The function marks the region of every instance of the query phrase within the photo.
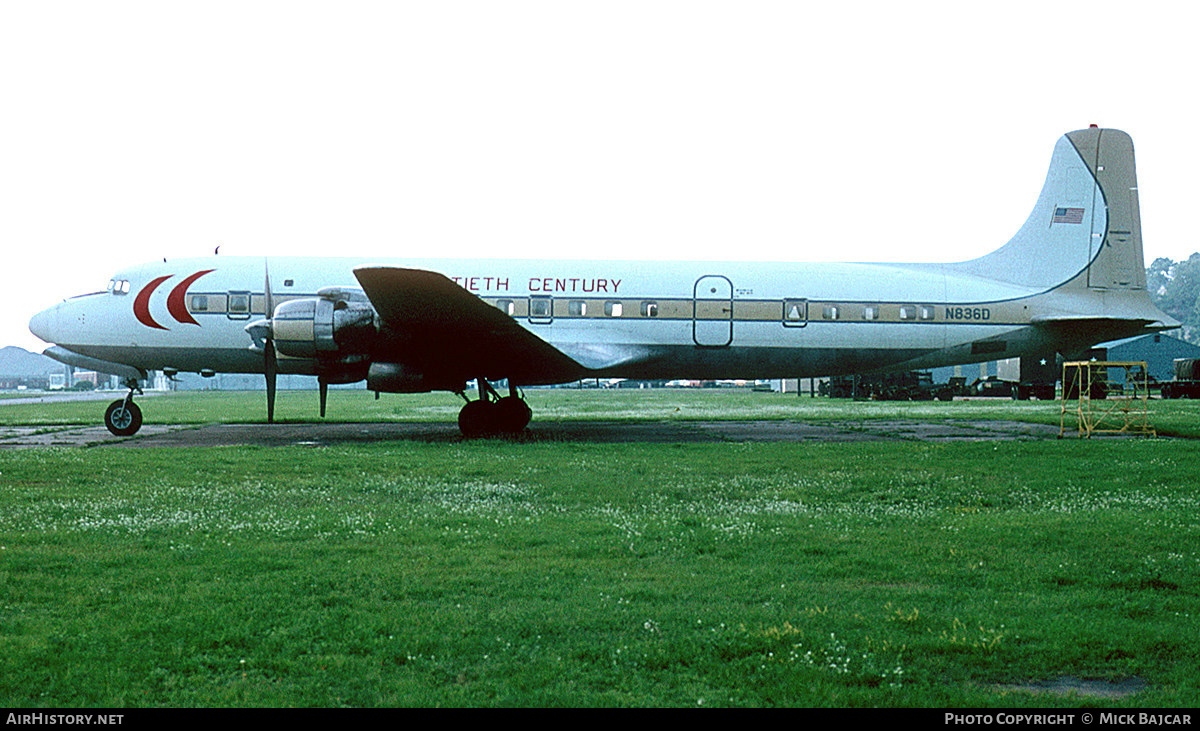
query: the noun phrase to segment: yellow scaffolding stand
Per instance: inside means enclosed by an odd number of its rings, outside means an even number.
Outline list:
[[[1060,421],[1060,438],[1065,435],[1065,426],[1068,412],[1075,414],[1080,438],[1089,438],[1094,434],[1137,434],[1156,437],[1156,430],[1149,422],[1149,378],[1146,362],[1089,361],[1063,363],[1062,394]],[[1123,368],[1125,372],[1124,385],[1120,393],[1112,393],[1108,387],[1108,369]]]

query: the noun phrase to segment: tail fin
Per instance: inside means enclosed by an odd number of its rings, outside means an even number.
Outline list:
[[[1034,210],[1018,233],[1003,247],[979,259],[948,265],[952,271],[1040,289],[1146,290],[1138,197],[1132,140],[1126,133],[1113,129],[1090,128],[1067,133],[1056,144],[1047,178]]]

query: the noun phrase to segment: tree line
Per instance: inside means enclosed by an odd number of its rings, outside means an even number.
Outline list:
[[[1147,286],[1152,299],[1160,309],[1184,324],[1178,336],[1188,342],[1200,345],[1200,252],[1192,254],[1187,260],[1177,262],[1165,257],[1155,259],[1147,269]]]

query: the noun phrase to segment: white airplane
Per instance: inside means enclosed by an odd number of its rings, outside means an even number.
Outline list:
[[[141,412],[131,398],[149,372],[264,373],[267,381],[267,421],[273,421],[276,373],[317,375],[323,417],[328,384],[364,381],[376,393],[452,392],[467,400],[458,421],[465,436],[524,430],[532,414],[519,388],[599,377],[646,379],[789,378],[929,368],[1015,357],[1077,354],[1096,343],[1180,326],[1151,303],[1146,287],[1132,141],[1123,131],[1093,127],[1064,134],[1055,147],[1045,185],[1028,221],[1006,245],[976,260],[946,264],[814,264],[597,261],[431,260],[374,263],[352,258],[202,258],[156,262],[123,270],[103,292],[73,297],[32,317],[30,330],[52,345],[45,354],[65,363],[120,376],[131,391],[108,407],[104,422],[115,435],[132,435],[141,425]],[[504,397],[489,383],[505,378],[510,392]],[[467,399],[466,384],[477,380],[479,398]]]

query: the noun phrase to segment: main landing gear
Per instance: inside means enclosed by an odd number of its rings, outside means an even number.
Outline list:
[[[105,425],[110,432],[116,436],[125,437],[133,435],[140,429],[143,419],[141,409],[132,401],[135,390],[139,396],[143,394],[136,379],[127,379],[122,383],[131,390],[125,398],[114,401],[109,405],[105,413],[104,420]]]
[[[532,411],[524,399],[518,394],[515,386],[510,385],[510,395],[502,397],[484,378],[478,378],[479,398],[471,401],[463,393],[459,393],[467,402],[461,410],[458,417],[459,429],[466,438],[474,438],[504,434],[517,434],[523,432],[532,417]]]

